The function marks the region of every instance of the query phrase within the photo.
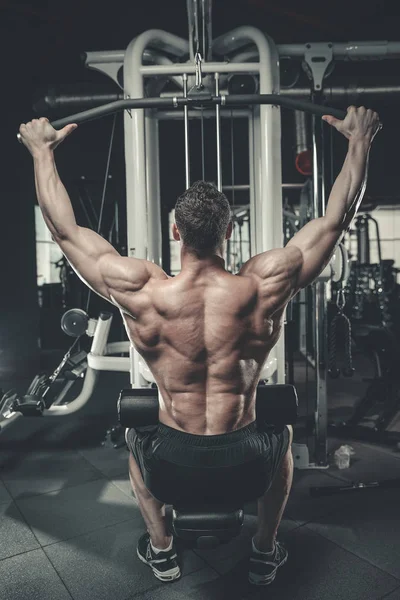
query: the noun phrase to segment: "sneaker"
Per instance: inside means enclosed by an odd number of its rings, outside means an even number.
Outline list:
[[[141,561],[151,567],[154,574],[160,581],[167,582],[173,581],[177,579],[181,576],[180,568],[177,562],[177,554],[174,544],[172,545],[172,549],[168,551],[156,553],[153,550],[150,543],[150,537],[148,532],[144,533],[138,541],[137,554]]]
[[[276,576],[278,568],[286,563],[288,556],[287,550],[279,542],[275,542],[275,552],[269,557],[257,552],[252,552],[250,559],[249,582],[254,585],[270,585],[274,580]]]

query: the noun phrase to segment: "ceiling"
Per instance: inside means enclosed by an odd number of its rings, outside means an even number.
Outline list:
[[[56,67],[65,74],[75,68],[82,50],[124,48],[135,35],[149,28],[161,28],[187,38],[186,0],[157,0],[129,1],[115,0],[111,3],[88,0],[51,1],[35,0],[30,4],[26,1],[0,0],[0,19],[1,43],[7,54],[7,64],[17,66],[24,72],[29,71],[34,80],[48,79]],[[301,3],[295,0],[213,0],[213,32],[214,37],[240,25],[254,25],[269,33],[277,42],[344,41],[359,39],[399,39],[400,10],[394,0],[335,0],[331,8],[326,1],[305,0]]]
[[[32,115],[32,101],[37,90],[51,84],[91,81],[103,77],[84,68],[80,56],[84,50],[123,49],[139,33],[152,28],[160,28],[185,38],[188,38],[186,7],[186,0],[114,0],[110,3],[88,0],[35,0],[30,4],[25,0],[0,0],[0,45],[2,56],[2,79],[4,87],[0,98],[9,116],[3,128],[14,138],[18,124]],[[240,25],[253,25],[268,33],[278,43],[317,41],[400,40],[400,11],[394,0],[335,0],[331,6],[324,0],[257,0],[213,0],[213,38]],[[384,122],[392,121],[380,138],[378,157],[374,160],[378,190],[385,180],[385,193],[397,193],[397,161],[391,149],[396,147],[400,120],[396,106],[392,103],[387,110],[384,99],[376,108],[384,117]],[[400,61],[386,61],[367,68],[375,81],[385,76],[385,68],[399,85]],[[355,65],[361,75],[363,67]],[[387,173],[382,177],[383,167]]]

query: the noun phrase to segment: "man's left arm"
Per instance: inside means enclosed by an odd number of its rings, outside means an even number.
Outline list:
[[[113,290],[124,292],[137,291],[147,282],[156,270],[163,271],[148,261],[123,257],[103,238],[92,230],[78,226],[68,194],[59,176],[54,157],[54,150],[76,126],[70,125],[60,131],[55,131],[46,119],[41,119],[20,127],[22,141],[31,153],[34,161],[35,182],[38,201],[45,221],[54,239],[80,278],[92,289],[107,300],[112,301],[111,295]]]

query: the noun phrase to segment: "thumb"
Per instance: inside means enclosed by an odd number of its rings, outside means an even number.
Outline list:
[[[341,121],[330,115],[324,115],[323,117],[322,115],[322,120],[326,121],[328,124],[334,127],[337,127],[338,124],[342,122]]]
[[[60,139],[64,139],[74,131],[78,126],[77,124],[69,124],[59,131],[59,137]]]

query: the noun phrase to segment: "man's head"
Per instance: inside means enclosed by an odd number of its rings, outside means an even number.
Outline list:
[[[222,250],[225,240],[230,238],[232,229],[230,205],[225,195],[217,189],[214,184],[203,181],[197,181],[178,198],[175,208],[175,223],[173,227],[174,240],[181,240],[185,247],[200,256]]]

